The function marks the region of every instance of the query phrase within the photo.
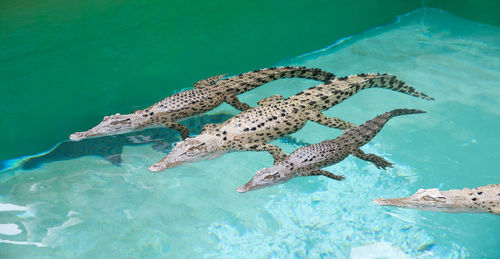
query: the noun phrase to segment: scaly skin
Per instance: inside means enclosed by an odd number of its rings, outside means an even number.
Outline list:
[[[70,140],[78,140],[93,137],[122,134],[151,127],[165,127],[178,130],[183,140],[189,136],[189,129],[181,124],[176,122],[211,110],[225,102],[242,111],[251,108],[248,104],[240,102],[236,95],[244,93],[274,80],[293,77],[311,79],[325,82],[335,78],[334,74],[314,68],[296,67],[278,67],[253,71],[233,77],[221,80],[226,75],[215,76],[195,83],[195,89],[181,92],[168,97],[149,107],[143,110],[138,110],[131,114],[122,115],[118,113],[114,115],[104,117],[103,121],[88,131],[75,133],[70,136]]]
[[[156,172],[188,162],[192,162],[204,159],[209,159],[230,151],[269,151],[277,163],[287,155],[279,148],[267,143],[273,140],[295,132],[301,129],[305,124],[309,120],[334,128],[345,129],[357,126],[337,118],[328,118],[320,112],[328,109],[339,103],[363,89],[375,87],[390,89],[428,100],[433,100],[423,93],[417,91],[394,76],[387,74],[361,74],[341,78],[337,78],[329,82],[308,89],[284,100],[280,100],[279,96],[268,97],[259,102],[260,106],[250,109],[239,114],[219,125],[207,125],[200,135],[194,138],[189,138],[177,144],[170,154],[157,163],[151,166],[148,170]]]
[[[360,126],[349,130],[347,132],[333,140],[328,140],[296,149],[282,161],[271,167],[263,169],[257,172],[251,180],[236,190],[239,192],[246,192],[257,189],[266,187],[285,182],[295,177],[304,176],[322,175],[337,180],[343,180],[344,176],[334,174],[321,169],[321,168],[338,163],[345,159],[350,154],[362,159],[373,163],[379,168],[392,167],[392,164],[381,157],[374,154],[367,154],[358,148],[369,142],[380,131],[387,121],[393,117],[408,114],[422,113],[424,111],[408,109],[397,109],[378,116],[373,119],[366,122]]]
[[[488,212],[496,215],[500,215],[500,184],[494,184],[474,188],[472,189],[465,188],[461,190],[457,190],[441,191],[437,188],[431,189],[420,189],[414,194],[410,196],[402,198],[386,199],[381,198],[373,200],[376,204],[384,206],[393,206],[407,208],[426,210],[450,212]]]

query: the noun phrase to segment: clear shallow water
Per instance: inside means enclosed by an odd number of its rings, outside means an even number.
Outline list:
[[[364,150],[382,155],[395,164],[395,168],[385,171],[352,157],[326,169],[346,175],[347,179],[340,183],[320,177],[296,178],[285,184],[245,194],[236,193],[235,188],[245,183],[258,170],[271,164],[271,158],[268,154],[253,152],[231,153],[216,159],[183,166],[158,174],[148,172],[147,167],[165,155],[148,145],[124,146],[121,166],[117,167],[99,156],[84,156],[76,159],[46,163],[33,170],[13,169],[0,174],[0,225],[0,256],[8,258],[81,257],[143,257],[147,258],[186,257],[269,257],[404,258],[480,257],[497,258],[500,253],[500,222],[497,216],[486,214],[449,214],[378,207],[370,201],[378,197],[396,197],[411,194],[419,188],[439,187],[444,189],[470,187],[500,182],[498,129],[500,125],[500,29],[467,21],[433,9],[421,9],[403,17],[396,23],[354,36],[333,47],[280,63],[318,67],[343,75],[361,72],[388,72],[396,75],[418,89],[436,98],[433,103],[382,89],[365,90],[325,113],[359,123],[391,109],[403,107],[425,109],[427,114],[394,118]],[[242,95],[242,99],[253,103],[264,96],[279,93],[287,97],[316,83],[304,80],[281,80]],[[339,131],[308,123],[304,129],[292,136],[299,141],[313,143],[338,136]],[[275,141],[288,153],[298,146]],[[211,113],[236,112],[228,106],[222,106]]]

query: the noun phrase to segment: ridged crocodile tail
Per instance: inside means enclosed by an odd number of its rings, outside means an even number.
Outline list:
[[[394,117],[403,115],[424,113],[426,112],[421,110],[415,109],[408,109],[404,108],[402,109],[396,109],[377,116],[374,118],[364,123],[358,127],[348,132],[348,134],[352,137],[353,135],[356,140],[357,145],[361,146],[367,143],[374,137],[378,134],[378,133],[389,120]]]
[[[285,67],[274,67],[257,70],[250,72],[225,79],[220,81],[222,84],[226,83],[231,86],[229,87],[234,94],[241,94],[262,85],[278,79],[289,78],[302,78],[326,82],[336,79],[334,74],[317,68],[312,68],[287,66]]]
[[[289,103],[293,103],[303,109],[316,109],[322,111],[330,108],[364,89],[371,88],[383,88],[388,89],[406,94],[428,100],[435,100],[431,97],[430,97],[424,93],[418,91],[393,75],[387,74],[380,74],[359,74],[338,78],[320,85],[310,88],[290,97],[286,101]]]
[[[358,74],[351,77],[359,76],[368,78],[365,85],[363,83],[353,86],[356,90],[356,92],[362,89],[369,88],[384,88],[389,89],[420,98],[428,100],[433,100],[435,99],[424,93],[417,90],[403,81],[399,79],[395,76],[387,73],[382,74],[376,73],[378,74]],[[340,77],[339,80],[343,80]]]
[[[327,82],[334,79],[335,78],[335,74],[316,68],[296,67],[275,67],[274,70],[281,73],[281,78],[302,78],[311,79],[319,81]]]

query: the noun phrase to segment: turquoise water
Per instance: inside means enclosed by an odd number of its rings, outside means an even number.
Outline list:
[[[230,153],[216,159],[187,165],[156,174],[147,171],[147,167],[163,157],[165,149],[154,148],[151,144],[133,145],[129,143],[122,147],[120,166],[114,165],[101,156],[77,156],[73,159],[42,163],[33,168],[16,168],[4,171],[0,176],[0,258],[96,257],[101,258],[190,258],[197,257],[212,258],[225,257],[248,258],[277,257],[324,258],[497,258],[500,253],[500,221],[498,216],[487,214],[450,214],[379,207],[371,202],[373,198],[406,196],[421,188],[439,187],[445,189],[471,187],[500,182],[499,166],[500,90],[500,28],[471,22],[434,9],[420,9],[402,17],[396,23],[374,29],[345,39],[330,47],[289,60],[282,61],[278,65],[302,65],[321,68],[342,75],[364,72],[388,72],[396,75],[414,87],[436,98],[433,103],[382,89],[365,90],[324,113],[358,123],[394,108],[408,107],[426,110],[427,114],[393,118],[371,143],[363,147],[365,151],[381,155],[395,164],[394,168],[384,171],[353,157],[325,169],[346,175],[344,182],[331,181],[322,177],[296,178],[284,184],[244,194],[237,193],[235,189],[249,180],[256,171],[271,164],[272,160],[268,154],[255,152]],[[289,96],[315,84],[308,80],[288,79],[272,83],[240,96],[244,100],[254,104],[260,98],[278,93]],[[287,152],[294,150],[299,142],[314,143],[338,136],[341,132],[309,122],[304,129],[292,135],[295,141],[275,141]],[[209,114],[236,113],[230,106],[224,105]]]

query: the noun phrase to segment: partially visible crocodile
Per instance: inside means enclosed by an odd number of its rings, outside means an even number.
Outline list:
[[[361,159],[374,163],[377,168],[381,168],[392,167],[392,164],[381,157],[374,154],[366,154],[359,148],[369,142],[380,131],[387,121],[393,117],[408,114],[422,113],[425,111],[410,109],[397,109],[378,116],[368,121],[356,128],[348,130],[342,135],[332,140],[328,140],[296,149],[282,161],[271,167],[265,168],[257,172],[251,180],[236,190],[239,192],[245,192],[274,185],[285,182],[295,177],[302,176],[307,176],[322,175],[335,180],[343,180],[344,176],[339,175],[320,169],[333,164],[339,163],[351,154]]]
[[[236,95],[244,93],[274,80],[293,77],[311,79],[326,82],[334,78],[334,74],[316,68],[294,67],[277,67],[258,70],[223,79],[227,75],[221,75],[202,80],[194,84],[195,89],[191,90],[183,91],[166,98],[143,110],[138,110],[130,114],[122,115],[118,113],[114,115],[104,117],[103,121],[88,131],[75,133],[70,136],[70,140],[78,140],[93,137],[121,134],[142,129],[149,127],[166,127],[179,131],[182,139],[189,137],[189,129],[185,126],[178,123],[178,121],[212,110],[224,102],[228,103],[237,109],[242,111],[251,108],[248,104],[240,102]]]
[[[426,210],[450,212],[488,212],[496,215],[500,215],[500,184],[494,184],[474,188],[472,189],[465,188],[461,190],[455,190],[441,191],[437,188],[429,189],[420,189],[414,194],[410,196],[402,198],[386,199],[381,198],[373,200],[376,204],[386,206],[393,206],[407,208]]]
[[[300,130],[309,120],[334,128],[345,129],[357,126],[337,118],[329,118],[320,112],[326,110],[339,103],[363,89],[376,87],[389,89],[429,100],[434,99],[418,91],[397,78],[389,74],[359,74],[341,78],[337,78],[331,81],[311,88],[283,100],[281,96],[272,96],[259,101],[259,106],[243,112],[237,115],[220,125],[208,124],[199,136],[186,139],[175,146],[171,153],[157,163],[149,167],[149,171],[159,171],[182,164],[182,163],[214,158],[219,155],[231,151],[266,151],[270,153],[276,162],[287,156],[279,147],[267,143],[272,140],[277,139]]]

